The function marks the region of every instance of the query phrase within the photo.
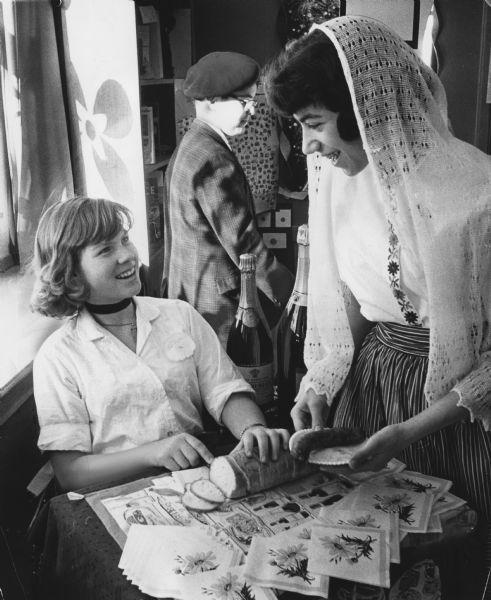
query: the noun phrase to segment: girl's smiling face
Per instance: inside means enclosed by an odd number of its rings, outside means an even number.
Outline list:
[[[139,264],[138,253],[133,243],[131,242],[127,231],[121,230],[114,238],[87,246],[81,250],[79,258],[79,271],[90,290],[88,301],[93,304],[109,304],[118,302],[126,298],[136,295],[140,291],[141,285],[139,274]]]
[[[361,172],[369,162],[360,137],[352,141],[343,140],[340,136],[337,125],[338,114],[318,105],[310,105],[296,112],[293,117],[301,124],[303,137],[302,150],[306,155],[317,152],[330,159],[334,166],[343,170],[346,175],[353,176]]]

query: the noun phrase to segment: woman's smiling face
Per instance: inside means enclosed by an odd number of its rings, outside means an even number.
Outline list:
[[[360,137],[350,141],[343,140],[340,136],[337,125],[338,114],[318,105],[310,105],[301,109],[292,116],[301,124],[303,140],[302,150],[306,155],[317,152],[330,159],[334,166],[343,170],[346,175],[353,176],[361,172],[369,162]]]
[[[140,291],[141,285],[138,268],[139,264],[138,253],[125,230],[121,230],[114,238],[87,246],[81,250],[79,260],[79,271],[83,279],[89,287],[90,293],[88,301],[94,304],[107,304],[114,303],[135,295]]]

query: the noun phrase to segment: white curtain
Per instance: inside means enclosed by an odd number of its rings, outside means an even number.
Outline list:
[[[33,239],[40,215],[46,204],[73,193],[66,121],[60,78],[52,5],[49,0],[2,0],[0,16],[1,21],[0,40],[2,56],[1,73],[0,170],[0,192],[2,207],[0,214],[1,258],[5,266],[15,263],[25,264],[31,256]]]

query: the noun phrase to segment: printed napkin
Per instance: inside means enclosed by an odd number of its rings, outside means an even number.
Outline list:
[[[316,575],[311,572],[308,563],[311,532],[311,527],[310,523],[277,534],[271,537],[254,537],[247,555],[245,567],[245,577],[247,581],[262,587],[271,587],[276,589],[296,592],[307,595],[327,597],[329,583],[329,579],[323,575]]]
[[[390,550],[390,562],[396,563],[400,563],[400,547],[399,524],[398,514],[393,512],[387,513],[373,509],[359,510],[343,510],[335,505],[332,507],[326,507],[321,510],[319,516],[319,522],[326,525],[341,527],[341,526],[380,529],[386,532]]]
[[[389,513],[393,512],[398,514],[400,530],[415,533],[423,533],[427,531],[433,500],[433,494],[420,493],[396,487],[382,487],[364,483],[346,495],[339,504],[343,509],[352,510],[360,509],[364,510],[369,509]]]
[[[331,576],[366,584],[390,588],[390,570],[387,532],[381,529],[341,526],[337,527],[318,524],[312,527],[312,535],[308,553],[308,562],[311,573],[322,576]]]
[[[465,500],[447,492],[438,498],[434,504],[432,510],[432,515],[440,515],[444,513],[461,507],[467,504]]]
[[[183,579],[189,575],[215,570],[220,566],[228,567],[240,564],[243,555],[219,532],[211,528],[205,529],[194,527],[168,526],[151,526],[133,525],[129,530],[125,546],[118,566],[123,570],[123,574],[144,593],[157,597],[179,597],[179,592]]]
[[[452,481],[441,478],[407,470],[397,473],[384,474],[370,481],[371,484],[378,486],[391,487],[395,487],[412,491],[419,493],[424,493],[433,494],[434,498],[437,499],[448,491],[452,485]]]
[[[246,580],[244,575],[245,565],[234,567],[226,567],[220,566],[216,570],[190,575],[184,578],[180,585],[180,598],[183,600],[276,600],[277,597],[273,590],[253,585]]]

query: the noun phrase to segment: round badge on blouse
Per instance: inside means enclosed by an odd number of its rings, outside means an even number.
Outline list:
[[[182,332],[176,332],[169,335],[165,343],[165,354],[170,360],[177,361],[181,361],[192,356],[196,347],[195,343],[189,336]]]

